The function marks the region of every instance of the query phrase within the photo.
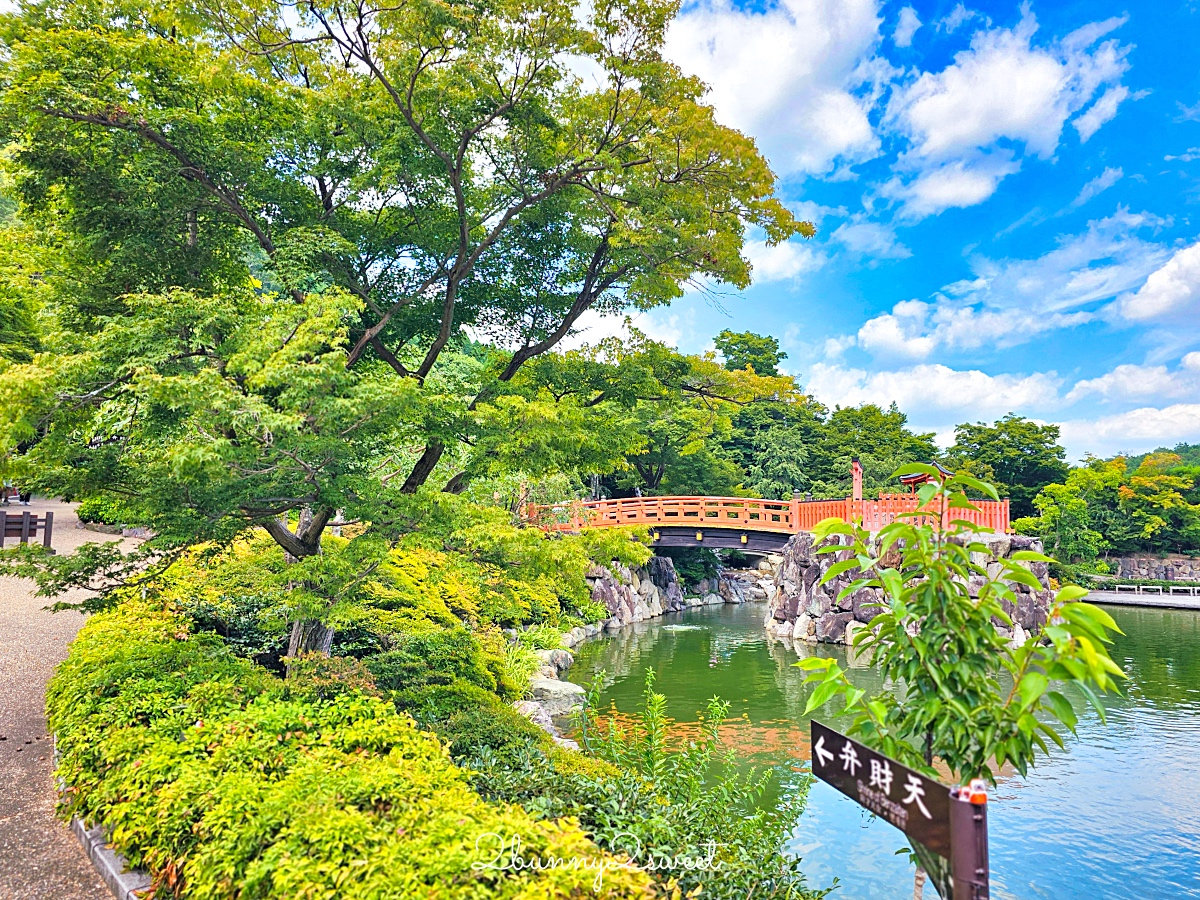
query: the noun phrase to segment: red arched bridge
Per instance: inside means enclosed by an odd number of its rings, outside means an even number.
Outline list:
[[[742,550],[762,554],[780,549],[794,533],[813,530],[818,522],[828,518],[840,518],[846,521],[861,520],[864,526],[874,532],[896,520],[900,514],[919,512],[916,494],[880,494],[878,500],[862,499],[780,501],[748,498],[667,496],[659,497],[638,497],[552,505],[528,505],[525,520],[551,531],[577,531],[584,527],[648,526],[656,546],[670,547],[697,546]],[[976,509],[954,509],[948,515],[1000,533],[1010,532],[1009,500],[973,501]],[[931,510],[927,519],[937,522],[938,513]]]

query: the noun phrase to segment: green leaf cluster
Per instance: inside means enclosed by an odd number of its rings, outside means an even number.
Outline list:
[[[822,581],[839,586],[839,599],[867,587],[881,590],[880,614],[852,638],[855,651],[872,660],[885,681],[897,686],[897,693],[882,691],[873,696],[854,686],[834,659],[813,658],[797,662],[815,688],[807,705],[810,712],[839,696],[852,720],[849,732],[885,754],[936,776],[935,761],[961,783],[973,778],[994,778],[1008,764],[1024,775],[1050,743],[1063,747],[1062,727],[1073,732],[1078,718],[1068,694],[1076,691],[1103,716],[1099,694],[1116,689],[1123,674],[1105,649],[1117,626],[1103,609],[1080,601],[1087,591],[1072,586],[1059,591],[1043,632],[1014,647],[995,627],[997,622],[1009,625],[1019,589],[1040,590],[1042,585],[1026,565],[1051,560],[1038,552],[1018,551],[1008,558],[991,561],[987,545],[977,539],[970,524],[954,518],[954,510],[972,507],[965,491],[996,497],[995,487],[963,473],[943,480],[934,467],[913,465],[896,473],[923,472],[932,479],[920,489],[921,504],[945,517],[947,528],[903,520],[883,528],[876,537],[856,525],[829,519],[818,526],[819,553],[837,555]]]
[[[1120,456],[1106,461],[1090,457],[1068,472],[1063,482],[1046,485],[1033,501],[1039,515],[1021,521],[1021,526],[1030,533],[1039,534],[1059,561],[1087,570],[1104,570],[1103,558],[1134,553],[1200,553],[1200,464],[1186,462],[1189,445],[1181,445],[1174,451],[1158,451],[1131,460]]]

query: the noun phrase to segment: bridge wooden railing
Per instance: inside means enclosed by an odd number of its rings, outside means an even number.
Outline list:
[[[857,500],[851,499],[806,501],[795,499],[788,501],[723,497],[639,497],[549,505],[528,505],[525,511],[526,521],[550,531],[577,531],[582,527],[605,527],[629,525],[724,528],[787,533],[813,530],[818,522],[828,518],[840,518],[844,521],[860,520],[867,529],[875,531],[897,520],[900,514],[918,512],[918,501],[914,494],[880,494],[878,500]],[[956,509],[947,512],[946,519],[962,519],[1001,533],[1011,531],[1008,499],[999,501],[974,501],[975,509]],[[939,521],[937,510],[932,510],[919,521],[935,524]]]

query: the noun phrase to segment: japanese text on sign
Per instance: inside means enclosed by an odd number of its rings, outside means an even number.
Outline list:
[[[813,774],[935,852],[947,858],[950,854],[949,791],[947,787],[916,772],[813,720],[812,725],[812,766]]]

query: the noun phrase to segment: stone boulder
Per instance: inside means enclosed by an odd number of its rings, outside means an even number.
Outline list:
[[[868,624],[882,612],[883,592],[874,588],[861,589],[839,600],[838,595],[850,582],[850,575],[842,575],[823,585],[818,583],[833,564],[850,557],[850,550],[819,554],[811,533],[802,532],[791,538],[779,555],[779,562],[773,565],[774,577],[764,619],[765,628],[771,636],[843,644],[849,623]],[[1026,562],[1021,564],[1031,571],[1042,587],[1038,591],[1021,584],[1013,586],[1018,600],[1016,604],[1004,602],[1005,610],[1024,633],[1038,634],[1045,625],[1053,595],[1049,587],[1049,575],[1046,563]],[[1000,561],[1021,550],[1042,551],[1039,539],[1018,535],[972,535],[968,539],[986,545],[987,552],[973,552],[974,561],[995,576],[1001,572]],[[968,594],[977,598],[983,579],[977,576],[968,583]],[[847,536],[835,535],[828,539],[831,545],[849,544]],[[893,549],[896,558],[887,561],[899,565],[899,554]],[[1001,629],[1006,636],[1012,637],[1008,629]]]
[[[540,677],[531,679],[528,693],[531,699],[540,705],[550,717],[566,715],[582,705],[586,693],[584,688],[573,683]]]

